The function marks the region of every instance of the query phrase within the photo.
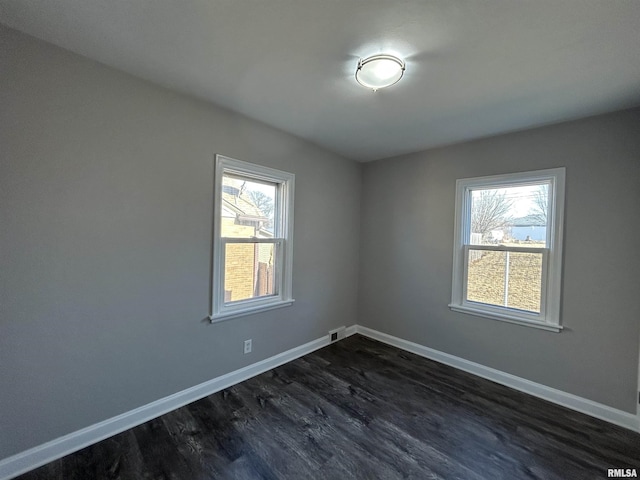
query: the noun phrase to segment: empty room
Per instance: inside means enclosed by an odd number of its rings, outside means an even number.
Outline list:
[[[639,477],[640,463],[640,3],[636,0],[185,0],[1,0],[0,5],[0,480],[139,479],[345,479],[570,480]]]

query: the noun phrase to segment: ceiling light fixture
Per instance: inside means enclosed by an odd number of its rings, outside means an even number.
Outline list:
[[[363,86],[372,89],[373,91],[390,86],[398,82],[402,78],[405,68],[405,63],[400,59],[394,56],[386,54],[379,54],[359,60],[355,75],[357,82]]]

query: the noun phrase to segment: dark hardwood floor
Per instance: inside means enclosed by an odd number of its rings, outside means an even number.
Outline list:
[[[361,336],[356,335],[228,389],[191,404],[21,476],[21,480],[52,479],[328,479],[458,479],[462,480],[535,479],[605,479],[609,468],[640,468],[640,435]]]

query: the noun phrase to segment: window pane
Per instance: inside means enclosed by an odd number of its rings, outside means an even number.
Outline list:
[[[480,189],[471,191],[471,212],[470,245],[500,244],[509,245],[527,245],[541,247],[545,247],[547,238],[547,217],[549,190],[549,183],[503,188]]]
[[[469,249],[467,287],[467,300],[492,305],[512,308],[540,314],[542,279],[542,253],[489,251]]]
[[[224,175],[222,183],[222,200],[221,237],[234,238],[273,238],[275,220],[276,184],[259,182],[246,178],[236,176]]]
[[[509,252],[509,256],[508,301],[506,306],[536,313],[540,313],[541,301],[542,275],[542,254],[535,253]]]
[[[277,250],[274,243],[227,243],[225,247],[224,303],[273,295],[277,293],[275,287],[275,263]]]
[[[469,257],[467,287],[467,300],[487,304],[504,306],[505,279],[505,252],[487,251],[475,250],[469,249]]]

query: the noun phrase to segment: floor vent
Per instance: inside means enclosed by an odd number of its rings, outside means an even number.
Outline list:
[[[330,337],[330,341],[333,342],[344,339],[346,334],[346,328],[345,326],[341,326],[336,329],[330,330],[329,333]]]

